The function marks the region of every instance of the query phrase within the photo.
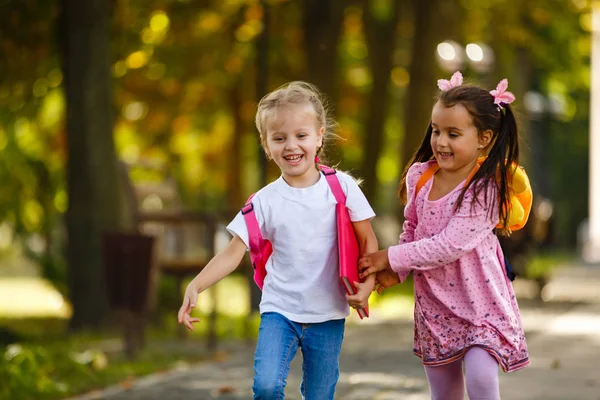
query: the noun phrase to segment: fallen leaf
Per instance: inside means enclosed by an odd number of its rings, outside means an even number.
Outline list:
[[[224,394],[232,393],[235,392],[236,389],[234,387],[230,386],[223,386],[218,389],[217,392],[219,395]]]
[[[119,383],[119,386],[125,390],[131,390],[133,386],[135,379],[135,378],[130,376],[130,377],[127,378]]]
[[[222,362],[226,361],[229,357],[229,354],[223,351],[217,351],[211,356],[212,360],[218,362]]]

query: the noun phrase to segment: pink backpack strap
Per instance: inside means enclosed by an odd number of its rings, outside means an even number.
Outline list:
[[[337,203],[344,204],[345,206],[346,200],[346,196],[343,191],[339,180],[336,174],[336,170],[324,165],[320,165],[321,170],[326,178],[331,190],[334,195],[336,199]]]
[[[252,198],[254,197],[256,193],[253,193],[248,199],[245,205],[241,211],[244,217],[246,224],[249,236],[249,241],[250,251],[258,251],[262,240],[262,236],[256,216],[252,202]]]

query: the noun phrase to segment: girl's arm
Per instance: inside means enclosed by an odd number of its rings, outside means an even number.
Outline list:
[[[394,270],[390,272],[390,266],[388,260],[388,249],[365,254],[364,252],[362,257],[359,261],[359,276],[362,278],[368,277],[377,273],[382,280],[377,293],[381,293],[385,287],[389,287],[396,283],[400,283],[404,281],[410,273],[410,269],[399,271]],[[406,180],[407,190],[407,203],[404,209],[404,216],[405,218],[399,240],[399,244],[409,243],[414,241],[414,233],[418,223],[418,218],[416,208],[416,198],[415,187],[417,182],[423,171],[427,168],[427,164],[419,165],[415,164],[409,169]],[[394,280],[393,273],[397,274],[397,281]]]
[[[414,188],[409,188],[407,196],[408,196],[408,200],[406,205],[404,209],[404,222],[402,228],[402,232],[399,238],[399,244],[412,242],[414,239],[414,233],[417,226],[418,221],[414,196],[413,194]]]
[[[473,204],[473,197],[466,194],[461,207],[454,215],[447,225],[440,233],[428,238],[408,243],[402,243],[396,246],[391,246],[388,250],[389,264],[394,271],[401,273],[412,270],[424,270],[438,268],[455,261],[474,249],[492,232],[497,222],[497,218],[491,218],[487,208],[483,204],[483,193],[477,203]],[[494,198],[495,193],[488,193],[487,199]]]
[[[418,163],[412,165],[408,171],[406,180],[407,194],[407,203],[404,209],[404,221],[401,233],[399,237],[399,244],[410,243],[414,241],[414,235],[418,222],[418,217],[416,207],[416,197],[415,188],[418,181],[423,172],[429,167],[427,163],[422,164]],[[377,274],[385,281],[385,287],[389,287],[398,282],[394,282],[393,273],[397,273],[399,283],[404,281],[410,273],[410,269],[399,271],[395,270],[391,270],[388,258],[388,249],[365,254],[359,260],[359,277],[364,278]],[[384,287],[380,286],[378,290],[379,294],[383,291]]]
[[[407,203],[404,209],[404,221],[401,234],[399,238],[399,244],[410,243],[414,241],[414,235],[418,222],[416,207],[416,196],[414,193],[414,183],[411,187],[407,179],[407,185],[409,185],[407,192],[407,196],[408,198]],[[410,273],[410,269],[406,269],[402,271],[393,270],[398,274],[398,278],[400,282],[404,282],[407,277]],[[409,179],[414,180],[414,176],[410,176]]]
[[[196,304],[198,294],[213,285],[232,272],[237,268],[246,252],[246,245],[238,236],[234,236],[224,250],[215,255],[196,277],[190,282],[186,289],[182,305],[178,314],[178,319],[179,323],[184,323],[190,330],[194,330],[192,324],[200,319],[190,317],[190,313]]]
[[[497,222],[497,214],[493,219],[483,205],[483,193],[479,201],[472,208],[473,200],[471,195],[465,195],[461,208],[453,216],[446,227],[438,234],[431,237],[407,243],[402,243],[363,257],[359,262],[359,267],[362,276],[390,268],[400,276],[406,276],[412,270],[428,270],[442,267],[457,260],[477,247],[487,236],[491,234]],[[494,198],[495,193],[488,193],[487,199]]]
[[[406,269],[402,271],[390,270],[388,259],[387,250],[366,253],[360,253],[364,255],[359,261],[359,276],[362,278],[368,278],[374,276],[380,285],[377,293],[381,294],[385,288],[404,282],[407,277],[410,273],[410,269]],[[415,202],[414,185],[415,177],[414,171],[410,171],[407,183],[408,187],[408,200],[404,210],[404,215],[405,219],[403,225],[402,232],[399,238],[399,244],[409,243],[414,241],[414,234],[418,221]],[[368,268],[376,263],[381,267],[386,267],[375,270]],[[395,272],[398,278],[394,277]],[[377,275],[373,272],[377,271]]]
[[[359,246],[360,254],[367,254],[378,250],[378,242],[371,225],[370,220],[365,220],[352,223],[356,234]],[[367,306],[369,297],[375,286],[375,275],[373,274],[365,278],[363,283],[358,282],[354,283],[357,289],[357,293],[354,295],[346,295],[348,303],[352,308],[363,308]]]

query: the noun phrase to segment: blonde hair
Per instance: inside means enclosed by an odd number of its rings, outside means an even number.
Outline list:
[[[268,118],[272,116],[272,112],[287,106],[309,103],[314,108],[317,125],[317,129],[325,128],[323,136],[323,145],[317,150],[317,154],[322,159],[322,155],[325,144],[331,137],[335,136],[335,129],[337,125],[329,113],[328,106],[323,94],[313,85],[309,83],[301,81],[294,81],[283,85],[263,97],[259,102],[255,119],[255,123],[260,135],[262,145],[268,157],[267,147],[266,128]]]

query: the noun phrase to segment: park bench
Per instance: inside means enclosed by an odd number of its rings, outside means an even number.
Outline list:
[[[177,298],[181,298],[184,280],[191,278],[199,273],[215,254],[215,242],[220,221],[216,214],[183,209],[175,180],[165,174],[163,166],[146,163],[127,164],[122,163],[123,172],[126,176],[129,198],[134,211],[137,234],[153,238],[153,250],[149,268],[147,302],[146,306],[151,315],[156,310],[158,282],[162,275],[174,278],[179,291]],[[207,321],[207,329],[206,344],[209,349],[214,349],[217,343],[216,326],[216,315],[217,301],[215,289],[207,290],[211,299],[212,306]],[[157,172],[164,175],[164,179],[154,182],[133,182],[130,177],[130,171],[136,167]],[[180,338],[186,338],[186,328],[181,324],[177,331]],[[173,311],[173,318],[176,318],[177,307]]]

